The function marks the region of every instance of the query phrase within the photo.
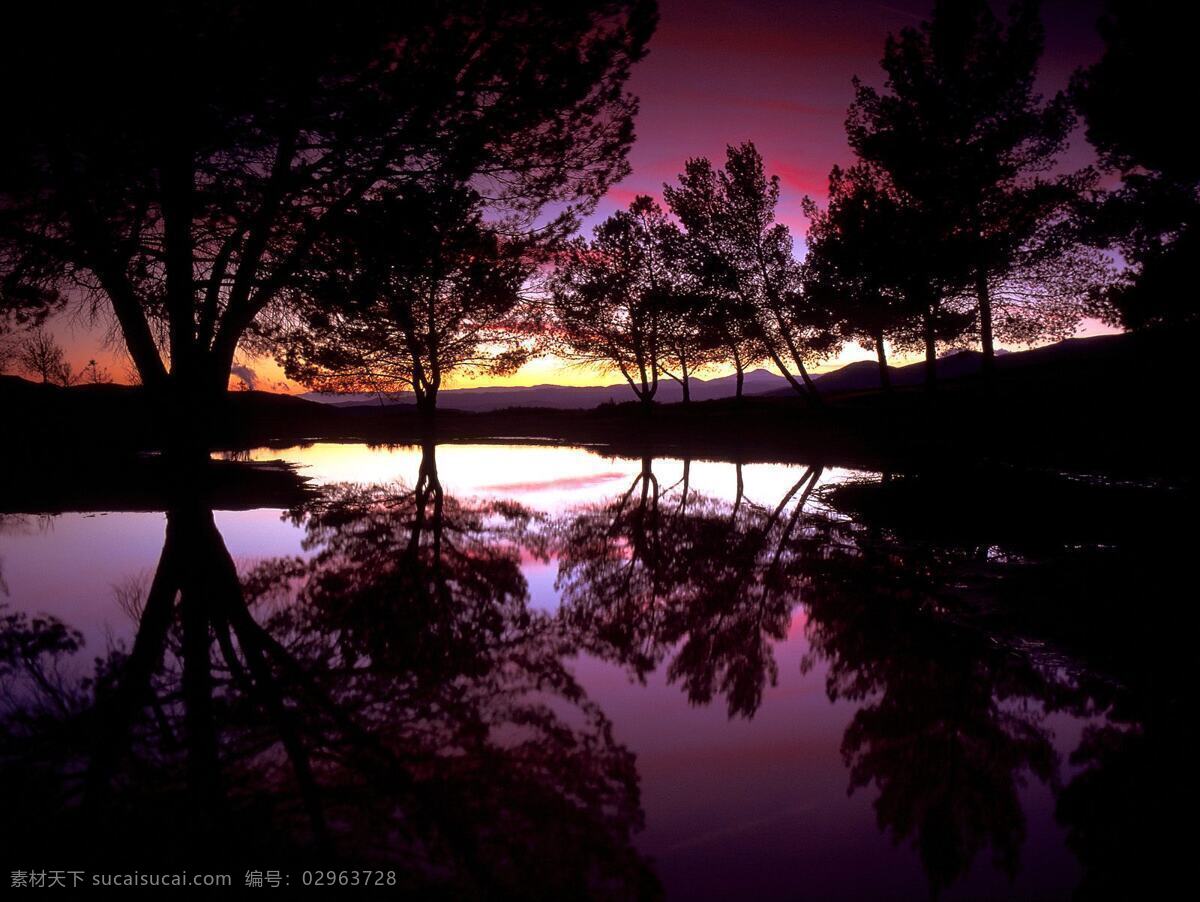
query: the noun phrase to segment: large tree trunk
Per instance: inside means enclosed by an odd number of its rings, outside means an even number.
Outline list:
[[[640,364],[640,374],[641,390],[637,394],[643,409],[648,409],[652,406],[657,390],[657,372],[655,369],[652,376],[648,375],[646,366]]]
[[[982,362],[982,372],[985,382],[990,383],[992,379],[995,367],[995,358],[992,321],[992,313],[990,293],[986,270],[979,269],[976,276],[976,289],[979,308],[980,340],[983,357]]]
[[[689,371],[687,365],[686,357],[681,354],[680,357],[682,383],[683,403],[686,404],[690,403],[690,382]]]
[[[438,388],[434,386],[423,386],[414,393],[419,417],[426,423],[430,423],[435,419],[436,411]]]
[[[877,354],[881,388],[886,392],[890,393],[892,388],[883,335],[881,331],[877,331],[874,338]]]
[[[817,403],[821,403],[821,398],[815,382],[811,377],[802,359],[795,353],[793,358],[796,364],[798,372],[812,400]]]
[[[163,438],[166,453],[181,482],[185,483],[190,478],[186,474],[207,463],[211,449],[218,438],[217,429],[219,425],[228,429],[233,420],[230,414],[227,384],[228,372],[221,382],[208,368],[190,367],[181,372],[171,371],[164,386],[157,389],[146,388],[154,416],[164,433]]]
[[[821,405],[821,400],[806,372],[801,372],[804,381],[797,380],[780,355],[770,343],[766,341],[766,349],[771,360],[792,388],[798,395],[816,406]]]
[[[925,364],[925,387],[928,392],[935,392],[937,381],[936,316],[935,307],[931,306],[926,311],[924,318]]]
[[[801,354],[792,337],[784,318],[776,311],[774,317],[781,336],[795,364],[803,386],[791,375],[783,361],[770,342],[766,342],[768,351],[772,359],[793,388],[815,406],[819,406],[823,403],[815,384],[808,373]]]
[[[735,397],[738,401],[742,400],[744,392],[744,367],[740,353],[736,343],[731,343],[731,349],[735,365],[736,375],[736,388]]]

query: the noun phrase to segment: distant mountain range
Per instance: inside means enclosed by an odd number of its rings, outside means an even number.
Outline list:
[[[439,409],[472,412],[485,412],[509,408],[590,409],[606,403],[622,403],[634,400],[633,392],[626,382],[602,386],[570,386],[547,384],[524,387],[478,387],[441,390],[438,400]],[[878,365],[874,360],[856,362],[813,377],[825,393],[841,393],[873,390],[880,387]],[[297,397],[342,408],[358,408],[405,405],[413,405],[413,394],[406,393],[390,396],[309,392]],[[765,369],[760,368],[745,373],[744,394],[752,396],[783,396],[793,392],[786,379]],[[954,351],[938,360],[938,378],[952,379],[980,372],[981,355],[974,351]],[[701,401],[733,397],[736,391],[736,375],[708,379],[692,378],[690,386],[691,399]],[[893,384],[899,386],[920,384],[924,378],[924,366],[922,362],[901,367],[889,367]],[[655,400],[661,403],[682,402],[682,388],[673,380],[666,378],[660,381]],[[1001,351],[1002,355],[1018,358],[1031,352],[1008,353]]]
[[[874,359],[854,362],[835,370],[814,377],[825,394],[842,394],[878,390],[881,386],[878,363]],[[953,350],[939,357],[936,366],[938,380],[951,380],[980,374],[982,367],[982,353],[974,350]],[[890,381],[894,387],[903,387],[923,384],[925,379],[925,361],[918,362],[899,367],[888,366]],[[1007,366],[1009,357],[1014,362],[1021,361],[1028,352],[1011,353],[1000,349],[997,353],[998,366]],[[772,391],[770,395],[784,395],[793,392],[789,385]]]
[[[1002,373],[1015,373],[1030,367],[1070,365],[1073,361],[1097,359],[1097,355],[1110,353],[1128,344],[1128,337],[1121,335],[1102,335],[1070,339],[1024,351],[1012,352],[997,349],[996,369]],[[823,394],[832,396],[874,391],[881,387],[878,364],[872,360],[855,362],[816,377]],[[938,358],[936,368],[938,381],[950,383],[956,380],[981,375],[983,354],[975,350],[954,350]],[[922,385],[925,380],[925,365],[924,360],[899,367],[889,367],[890,382],[897,388]],[[790,395],[792,388],[784,386],[763,394],[776,397]]]
[[[622,403],[635,400],[629,384],[619,383],[605,386],[569,386],[546,384],[524,387],[479,387],[441,390],[438,397],[438,409],[480,412],[516,407],[556,409],[589,409],[609,402]],[[368,394],[337,394],[309,392],[298,397],[342,407],[413,405],[413,394],[405,393],[386,398]],[[689,382],[692,400],[702,401],[734,396],[736,389],[736,375],[709,379],[694,378]],[[756,369],[745,374],[744,393],[752,395],[763,395],[787,386],[786,379],[764,369]],[[667,378],[661,381],[655,399],[663,404],[682,401],[682,388],[673,380]]]
[[[119,434],[138,447],[146,446],[155,432],[154,419],[139,388],[121,385],[78,385],[66,389],[31,382],[16,376],[0,375],[0,410],[27,432],[36,428],[46,433],[45,442],[74,441],[73,435]],[[229,402],[241,418],[263,434],[332,434],[354,422],[356,430],[382,406],[395,413],[412,406],[411,396],[385,400],[362,395],[309,394],[294,396],[251,391],[231,393]],[[1068,340],[1028,351],[1005,354],[996,360],[999,374],[1022,379],[1057,380],[1087,373],[1092,382],[1071,391],[1091,390],[1096,372],[1101,382],[1135,380],[1141,376],[1132,369],[1151,369],[1157,358],[1143,361],[1136,336],[1110,335]],[[445,390],[439,397],[440,410],[481,413],[512,408],[570,410],[590,410],[609,402],[626,403],[634,399],[628,384],[586,387],[551,385],[523,387],[482,387]],[[869,360],[855,362],[815,377],[825,397],[852,396],[879,388],[878,364]],[[975,351],[949,353],[938,360],[938,379],[948,385],[980,373],[981,355]],[[789,397],[794,393],[783,378],[762,368],[745,374],[745,393],[760,398]],[[734,396],[735,376],[692,380],[692,399],[705,402]],[[924,362],[890,369],[893,386],[917,386],[924,381]],[[668,404],[682,400],[679,384],[670,380],[660,383],[657,401]]]

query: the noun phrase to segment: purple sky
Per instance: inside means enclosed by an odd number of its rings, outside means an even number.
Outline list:
[[[879,62],[887,34],[918,23],[932,10],[932,0],[890,0],[884,3],[821,0],[660,0],[660,25],[651,42],[649,55],[634,71],[629,88],[641,99],[636,142],[629,157],[633,173],[609,192],[585,226],[586,230],[642,192],[661,198],[662,182],[674,180],[688,157],[703,156],[722,161],[726,145],[753,139],[763,154],[770,172],[780,176],[782,185],[780,219],[791,227],[801,255],[806,224],[800,202],[806,193],[823,201],[830,166],[852,159],[844,134],[845,112],[853,96],[851,80],[855,75],[880,87],[884,78]],[[1040,72],[1041,90],[1048,96],[1065,87],[1073,70],[1098,58],[1103,46],[1095,28],[1101,0],[1046,0],[1042,6],[1047,45]],[[96,356],[121,381],[127,368],[119,353],[102,347],[103,330],[64,318],[53,326],[77,368]],[[536,361],[502,382],[514,384],[604,382],[608,377],[564,365],[554,358]],[[272,361],[248,360],[262,387],[277,387],[282,375]],[[1062,163],[1069,169],[1092,161],[1092,153],[1079,133]],[[862,355],[852,348],[841,360]]]
[[[843,133],[846,110],[853,98],[853,76],[880,87],[884,78],[879,62],[887,34],[919,23],[932,9],[932,0],[893,0],[884,4],[843,0],[660,0],[660,26],[650,45],[650,52],[631,78],[631,88],[641,99],[636,142],[629,158],[634,172],[607,196],[592,220],[597,221],[642,192],[661,198],[661,183],[674,180],[688,156],[705,156],[719,162],[727,144],[753,140],[763,154],[770,171],[780,176],[782,185],[781,217],[799,238],[807,225],[799,205],[805,193],[823,199],[830,166],[852,159]],[[1063,88],[1074,69],[1097,58],[1102,47],[1095,25],[1101,3],[1051,0],[1042,6],[1047,46],[1041,69],[1041,89],[1048,96]],[[1092,160],[1081,135],[1064,162],[1069,166]]]

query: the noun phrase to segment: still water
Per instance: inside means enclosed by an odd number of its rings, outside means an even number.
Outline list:
[[[1061,898],[1113,884],[1112,848],[1136,874],[1147,833],[1128,820],[1148,798],[1171,701],[1138,693],[1139,673],[1103,665],[1108,646],[1069,641],[1043,601],[1087,591],[1077,573],[1133,566],[1109,558],[1118,541],[1067,521],[1027,542],[998,540],[973,521],[930,532],[923,516],[873,517],[915,503],[881,475],[815,466],[621,458],[586,449],[538,445],[314,446],[236,454],[241,461],[285,460],[310,482],[310,497],[289,509],[215,510],[184,502],[164,512],[18,513],[0,518],[0,588],[5,598],[3,788],[15,802],[7,822],[25,856],[64,869],[101,846],[96,819],[150,837],[127,853],[135,863],[229,856],[257,867],[321,860],[400,867],[402,887],[446,896],[746,898]]]

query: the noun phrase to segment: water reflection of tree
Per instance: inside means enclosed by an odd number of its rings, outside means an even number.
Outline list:
[[[961,878],[978,854],[990,847],[997,868],[1014,876],[1026,825],[1020,793],[1028,775],[1048,784],[1056,781],[1058,761],[1043,715],[1061,692],[1050,670],[989,634],[956,621],[954,614],[955,565],[976,566],[973,553],[957,561],[943,550],[907,548],[835,516],[809,519],[806,546],[807,669],[822,661],[827,665],[827,691],[831,701],[848,700],[858,706],[843,737],[842,753],[850,773],[851,790],[873,786],[877,793],[874,806],[880,828],[898,840],[912,840],[935,891]]]
[[[612,501],[576,509],[553,527],[552,549],[558,558],[562,617],[587,651],[627,666],[641,679],[671,656],[667,671],[669,680],[682,685],[693,703],[707,704],[718,694],[725,698],[730,715],[751,717],[759,707],[765,687],[778,677],[772,645],[785,637],[797,602],[798,561],[790,546],[803,510],[821,474],[820,468],[808,467],[773,509],[746,502],[740,488],[732,504],[691,491],[687,463],[682,480],[674,486],[662,487],[648,458],[627,491]]]
[[[1080,770],[1058,795],[1056,817],[1067,830],[1067,843],[1084,866],[1084,875],[1075,895],[1081,899],[1169,898],[1190,876],[1193,832],[1187,827],[1190,800],[1196,798],[1194,747],[1190,734],[1192,707],[1162,711],[1146,720],[1088,726],[1070,760]]]
[[[956,883],[984,853],[1009,877],[1016,874],[1026,830],[1023,791],[1032,780],[1059,791],[1061,764],[1046,717],[1059,710],[1077,717],[1100,716],[1113,705],[1111,685],[1031,643],[996,615],[1003,595],[1031,563],[973,534],[968,541],[915,540],[863,516],[853,520],[809,501],[820,471],[808,470],[773,509],[749,503],[739,489],[731,504],[689,491],[687,467],[679,484],[663,486],[647,459],[628,489],[611,501],[580,507],[553,525],[550,551],[558,557],[563,619],[584,649],[625,666],[641,679],[660,667],[698,704],[723,695],[730,713],[752,718],[778,672],[772,646],[784,638],[799,603],[804,603],[809,649],[803,667],[826,666],[828,696],[856,707],[841,744],[852,791],[871,788],[879,827],[898,842],[912,842],[935,892]],[[1126,785],[1114,760],[1136,756],[1141,731],[1096,729],[1072,759],[1097,771],[1063,791],[1059,817],[1071,825],[1071,840],[1090,870],[1086,846],[1106,846],[1121,830],[1104,831],[1105,819],[1078,813],[1115,801],[1103,788]],[[1119,754],[1100,754],[1115,743]]]
[[[10,692],[3,727],[3,780],[14,805],[9,849],[90,855],[98,860],[262,862],[270,851],[294,862],[344,861],[401,868],[402,885],[460,896],[640,897],[656,893],[654,879],[628,842],[641,817],[633,756],[613,740],[610,724],[561,663],[568,646],[551,619],[530,610],[518,559],[530,514],[512,505],[473,505],[444,495],[430,448],[413,489],[339,487],[302,512],[309,558],[266,562],[240,578],[208,511],[178,507],[169,513],[166,545],[142,607],[137,635],[129,654],[115,653],[99,666],[97,683],[77,681],[53,693],[38,680],[77,650],[77,638],[62,623],[5,620],[3,677],[21,683],[23,697]]]
[[[1161,885],[1187,861],[1184,836],[1167,814],[1167,799],[1191,794],[1194,780],[1182,731],[1195,694],[1188,673],[1190,635],[1165,626],[1174,614],[1154,602],[1174,598],[1190,557],[1187,533],[1147,529],[1147,524],[1181,522],[1186,496],[1128,485],[1112,487],[1040,474],[998,474],[986,503],[964,511],[953,506],[962,484],[951,477],[860,483],[832,493],[825,500],[852,508],[855,519],[810,520],[814,538],[810,584],[805,593],[813,653],[829,661],[829,695],[861,702],[842,745],[854,786],[877,785],[880,827],[917,844],[935,887],[949,885],[988,844],[1002,867],[1014,872],[1025,825],[1017,793],[1026,774],[1049,783],[1057,797],[1056,816],[1084,870],[1076,895],[1081,898],[1136,898]],[[1088,721],[1066,774],[1054,759],[1043,714],[1057,710]],[[1129,601],[1145,600],[1139,615],[1129,617]]]
[[[509,641],[511,633],[538,625],[528,607],[528,588],[521,570],[521,555],[542,555],[537,516],[525,507],[505,501],[464,501],[445,494],[439,479],[431,446],[424,451],[415,485],[336,485],[293,514],[306,527],[305,547],[313,553],[306,561],[278,562],[273,567],[294,570],[291,581],[304,577],[298,594],[314,625],[339,636],[346,653],[366,654],[378,661],[395,661],[434,685],[488,664],[479,654]],[[285,582],[268,569],[268,584],[278,586]]]
[[[858,705],[841,747],[855,788],[875,786],[879,826],[898,840],[912,839],[935,889],[950,885],[989,846],[1003,871],[1015,873],[1025,822],[1019,793],[1026,775],[1053,782],[1059,762],[1041,718],[1060,692],[1044,668],[953,617],[950,588],[976,582],[988,559],[976,548],[910,547],[808,503],[821,470],[807,469],[773,509],[749,503],[739,491],[731,504],[688,491],[687,483],[663,489],[648,459],[629,488],[615,500],[578,509],[556,527],[553,549],[558,556],[563,618],[589,651],[623,664],[641,678],[665,663],[669,680],[682,684],[692,702],[705,703],[722,694],[730,713],[752,718],[778,673],[772,646],[785,637],[798,603],[805,603],[810,650],[803,666],[827,662],[829,698]]]

